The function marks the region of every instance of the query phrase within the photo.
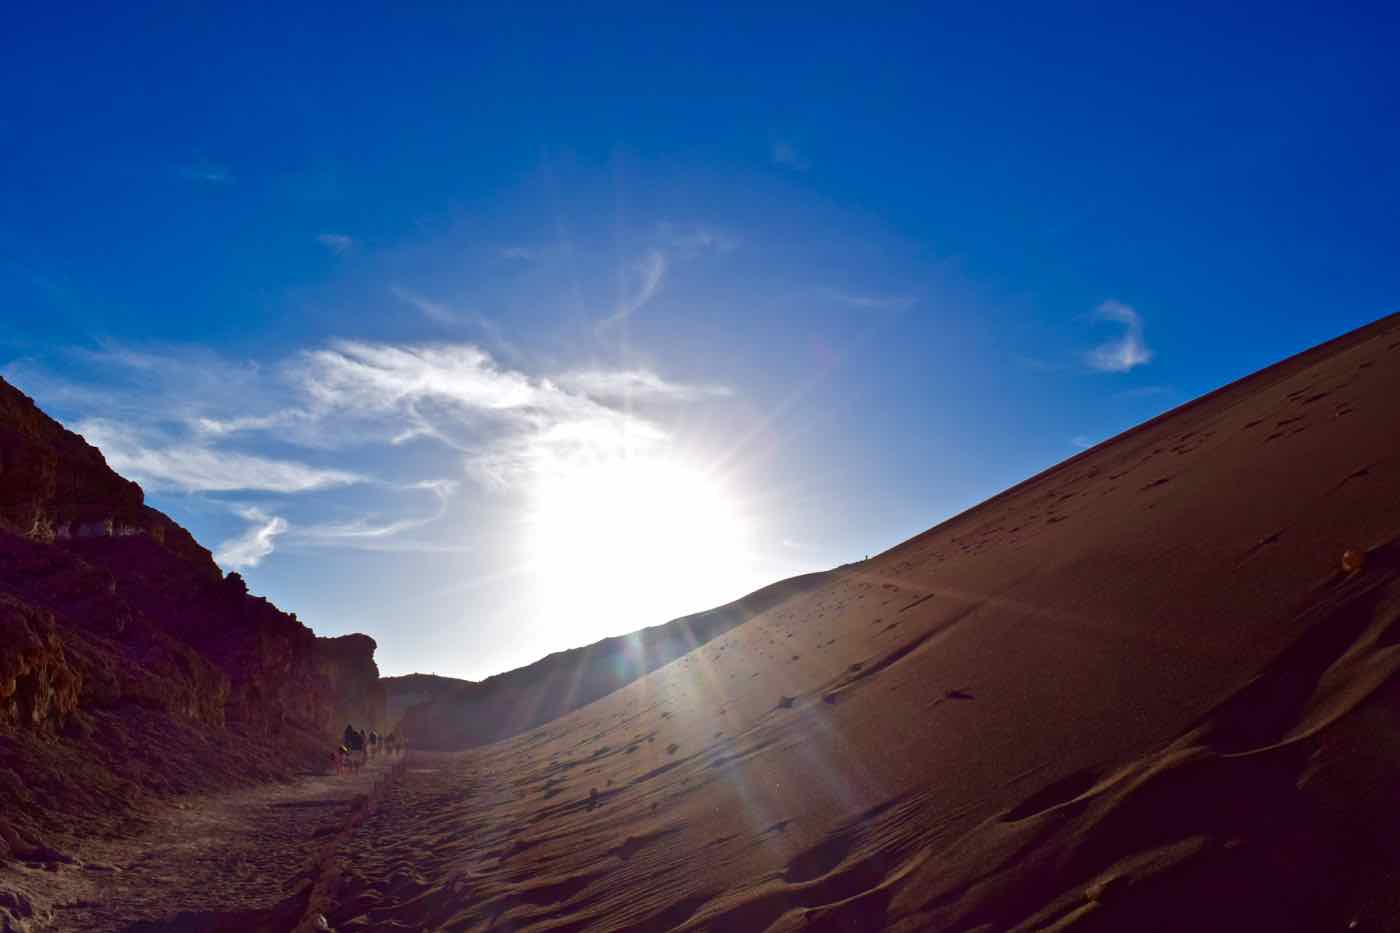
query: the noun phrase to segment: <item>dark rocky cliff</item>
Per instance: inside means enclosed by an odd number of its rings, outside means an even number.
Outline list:
[[[223,575],[206,549],[174,521],[146,505],[140,486],[113,473],[99,451],[40,411],[28,397],[0,379],[0,825],[19,843],[0,843],[0,857],[24,842],[12,824],[33,832],[63,824],[62,815],[107,818],[147,794],[201,789],[290,774],[318,763],[346,721],[377,727],[384,719],[384,692],[373,657],[376,645],[367,635],[319,638],[294,616],[251,594],[239,574]]]

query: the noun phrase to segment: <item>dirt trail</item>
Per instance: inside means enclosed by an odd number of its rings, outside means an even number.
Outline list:
[[[93,839],[71,851],[72,864],[21,865],[0,870],[0,889],[26,897],[33,907],[33,930],[94,931],[180,931],[253,930],[272,924],[286,929],[300,917],[305,886],[319,859],[369,797],[391,779],[400,759],[381,755],[355,774],[309,776],[300,781],[225,794],[188,798],[146,815],[147,827],[140,835],[119,840]]]

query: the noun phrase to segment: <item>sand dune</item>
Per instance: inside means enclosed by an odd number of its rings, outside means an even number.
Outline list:
[[[398,727],[415,748],[434,750],[477,746],[519,734],[609,694],[644,675],[691,652],[797,594],[822,586],[830,573],[812,573],[773,583],[726,605],[579,648],[557,652],[523,668],[499,674],[479,683],[420,675],[386,679],[391,710],[403,709]]]
[[[670,663],[581,708],[504,741],[452,754],[421,754],[347,846],[328,918],[336,929],[1162,929],[1397,929],[1400,821],[1392,805],[1400,771],[1400,468],[1400,318],[1391,317],[1232,385],[1092,449],[869,561],[842,570]],[[1368,555],[1364,571],[1344,573],[1340,560],[1349,547]]]

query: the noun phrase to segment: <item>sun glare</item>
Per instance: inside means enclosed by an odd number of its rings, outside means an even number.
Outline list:
[[[532,555],[542,610],[556,648],[574,645],[656,624],[739,597],[746,582],[747,529],[734,500],[720,481],[702,471],[663,460],[637,457],[588,466],[553,476],[541,483],[532,523]]]

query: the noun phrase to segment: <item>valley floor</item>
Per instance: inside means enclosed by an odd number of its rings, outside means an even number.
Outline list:
[[[306,909],[306,888],[315,878],[320,861],[337,847],[352,824],[363,817],[367,801],[390,780],[402,759],[380,756],[355,774],[309,775],[292,784],[274,784],[232,793],[189,797],[143,814],[144,830],[128,839],[91,839],[67,854],[71,862],[6,866],[0,873],[0,892],[11,892],[16,903],[28,902],[29,923],[34,930],[91,931],[185,931],[291,929]]]

